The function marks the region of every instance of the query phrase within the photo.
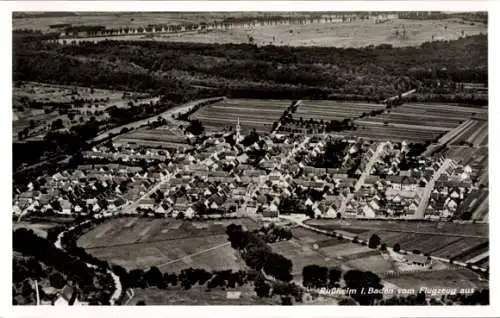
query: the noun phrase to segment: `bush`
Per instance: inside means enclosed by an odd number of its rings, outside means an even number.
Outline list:
[[[377,248],[378,245],[380,245],[380,239],[378,235],[377,234],[373,234],[370,238],[369,240],[368,247],[373,249]]]
[[[393,249],[395,252],[399,252],[400,250],[400,245],[399,243],[395,243],[393,247]]]
[[[51,275],[50,276],[49,278],[51,286],[57,289],[61,289],[62,288],[66,285],[66,281],[63,276],[59,273],[55,273]]]

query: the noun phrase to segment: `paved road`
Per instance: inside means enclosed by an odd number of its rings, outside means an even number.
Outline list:
[[[426,185],[423,192],[423,195],[416,212],[415,213],[414,218],[423,219],[430,197],[435,185],[435,183],[439,177],[451,164],[451,160],[447,158],[440,167],[434,174],[431,179]]]
[[[341,206],[338,211],[339,213],[343,214],[345,211],[347,204],[353,197],[355,192],[357,192],[361,187],[364,183],[367,176],[369,176],[370,172],[370,171],[375,163],[377,162],[381,155],[383,151],[386,144],[386,142],[381,142],[377,147],[374,154],[373,155],[370,159],[360,177],[356,183],[354,192],[347,195],[347,197],[342,201]]]
[[[138,127],[145,125],[149,122],[157,121],[156,120],[159,116],[169,121],[174,121],[173,116],[178,113],[184,113],[188,111],[198,104],[201,103],[219,99],[220,97],[216,97],[212,98],[209,98],[192,101],[172,108],[162,113],[143,119],[117,127],[100,134],[91,141],[96,142],[101,141],[106,138],[111,134],[119,134],[123,128],[127,128],[128,130],[140,128]]]

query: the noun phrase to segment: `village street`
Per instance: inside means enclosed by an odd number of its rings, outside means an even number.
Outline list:
[[[378,144],[376,151],[370,159],[360,177],[356,183],[355,186],[354,192],[348,194],[346,198],[342,201],[341,206],[338,211],[339,213],[343,214],[345,211],[347,204],[350,202],[354,195],[354,193],[358,191],[364,183],[367,176],[369,176],[371,170],[374,164],[377,162],[381,155],[383,151],[386,144],[385,142]]]
[[[423,194],[418,207],[415,213],[414,218],[419,219],[424,219],[424,214],[429,202],[430,196],[435,186],[435,183],[440,176],[442,174],[448,169],[451,163],[451,160],[447,158],[440,167],[437,171],[435,171],[430,181],[426,185],[424,189]]]

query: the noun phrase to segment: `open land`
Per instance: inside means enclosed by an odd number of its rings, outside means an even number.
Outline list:
[[[450,287],[450,284],[446,283],[446,279],[457,282],[455,288],[484,287],[485,283],[472,271],[460,269],[454,266],[438,261],[429,269],[419,269],[411,271],[400,271],[391,256],[386,253],[344,240],[324,235],[302,228],[296,228],[292,230],[294,237],[290,240],[272,244],[272,250],[290,259],[294,265],[292,272],[295,281],[301,281],[302,270],[303,266],[314,264],[329,267],[338,267],[344,270],[356,269],[366,271],[371,271],[383,277],[384,281],[401,288],[416,288],[422,286],[433,288],[438,288],[444,285]],[[314,225],[320,224],[326,220],[313,220]],[[418,282],[411,281],[415,277],[420,277]],[[446,276],[440,276],[440,272],[446,272]]]
[[[116,144],[123,144],[143,146],[151,147],[156,148],[172,148],[176,149],[181,148],[186,148],[191,147],[187,144],[185,136],[180,136],[176,134],[169,129],[164,127],[157,127],[159,128],[152,129],[142,128],[119,136],[115,138],[113,142]]]
[[[178,272],[182,269],[190,267],[212,270],[240,269],[245,267],[244,263],[228,243],[224,228],[231,223],[240,223],[250,228],[255,227],[256,223],[248,219],[230,220],[209,223],[205,222],[192,222],[160,219],[130,218],[121,218],[108,221],[82,236],[77,243],[97,257],[122,266],[128,269],[145,268],[156,266],[162,271]]]
[[[337,21],[326,23],[290,24],[261,25],[246,27],[237,27],[226,29],[203,30],[178,33],[158,33],[118,36],[110,36],[80,39],[74,40],[99,41],[107,39],[119,39],[141,41],[191,42],[196,43],[249,43],[250,38],[252,43],[259,45],[338,47],[365,47],[371,45],[389,44],[396,47],[407,46],[417,46],[425,42],[436,40],[453,40],[462,36],[462,30],[464,36],[474,35],[487,32],[487,27],[479,23],[466,23],[457,19],[433,20],[419,20],[389,19],[383,23],[376,23],[374,19],[368,20],[355,20],[348,22]],[[120,25],[113,23],[115,27],[126,27],[127,23]],[[72,38],[65,41],[72,41]]]
[[[358,136],[377,138],[381,138],[400,141],[403,140],[418,142],[424,140],[431,141],[456,128],[463,122],[478,116],[482,118],[487,116],[487,109],[476,107],[470,107],[446,104],[430,103],[408,103],[392,109],[387,110],[382,114],[363,118],[355,121],[358,125],[358,130],[352,133]],[[474,132],[478,129],[484,129],[482,126],[478,127],[474,126]],[[481,131],[480,133],[482,140],[487,138]]]
[[[403,250],[418,250],[424,253],[448,259],[454,258],[459,260],[466,261],[483,252],[488,250],[488,224],[467,224],[432,222],[379,221],[355,220],[344,221],[334,220],[311,220],[306,222],[316,227],[329,230],[333,230],[353,236],[357,236],[362,239],[368,240],[372,234],[376,234],[381,238],[381,242],[391,246],[398,243]]]

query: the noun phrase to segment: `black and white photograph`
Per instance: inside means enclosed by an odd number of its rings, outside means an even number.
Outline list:
[[[285,305],[368,306],[488,306],[496,299],[490,295],[489,157],[488,10],[462,10],[365,10],[362,5],[350,10],[287,10],[285,1],[283,10],[225,10],[220,5],[212,11],[199,11],[187,2],[188,11],[151,11],[145,6],[134,12],[121,9],[118,1],[110,11],[89,10],[16,10],[12,12],[11,124],[12,128],[11,204],[12,246],[7,255],[12,265],[11,306],[238,306]]]

